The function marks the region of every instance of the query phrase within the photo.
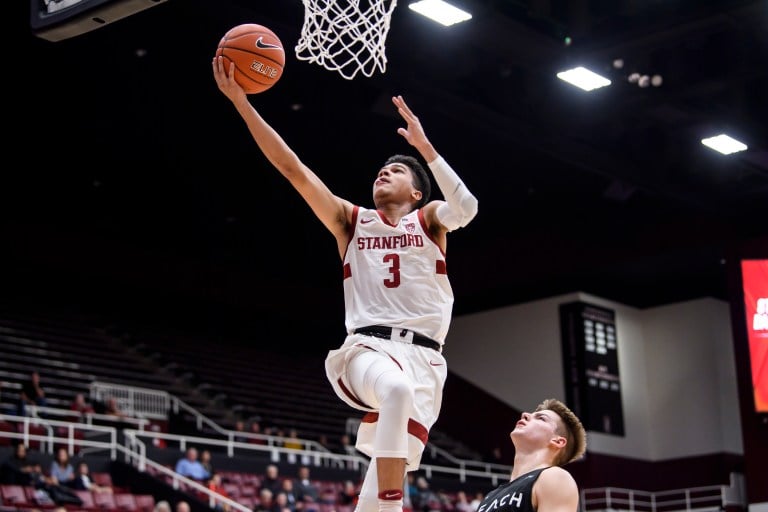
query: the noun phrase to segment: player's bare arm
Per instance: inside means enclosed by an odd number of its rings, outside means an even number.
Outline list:
[[[341,252],[348,242],[348,225],[351,218],[352,204],[333,194],[317,175],[303,163],[283,139],[261,116],[252,106],[242,88],[234,78],[234,63],[230,64],[229,70],[225,70],[223,58],[219,57],[213,60],[213,74],[220,90],[233,104],[245,122],[256,143],[270,163],[285,177],[304,199],[321,222],[336,238]]]

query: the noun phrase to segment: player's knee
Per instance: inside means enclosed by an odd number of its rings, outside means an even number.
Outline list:
[[[415,393],[413,388],[407,381],[401,380],[390,383],[386,399],[389,402],[399,403],[403,407],[410,407],[414,403],[415,397]]]

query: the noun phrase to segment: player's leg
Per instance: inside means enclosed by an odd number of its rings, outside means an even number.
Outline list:
[[[375,352],[365,352],[356,356],[349,363],[347,377],[352,390],[362,401],[378,410],[379,414],[376,426],[373,444],[374,458],[366,476],[360,496],[358,509],[362,512],[370,512],[375,510],[391,512],[401,512],[403,503],[403,489],[406,461],[408,453],[408,433],[407,428],[414,401],[414,391],[410,380],[398,365],[387,355]]]

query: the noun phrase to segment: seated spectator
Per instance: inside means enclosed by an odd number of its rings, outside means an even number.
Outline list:
[[[343,485],[342,489],[339,493],[338,500],[338,504],[341,506],[352,506],[356,505],[357,501],[358,491],[357,487],[352,480],[346,480]]]
[[[77,393],[70,406],[70,410],[78,413],[82,416],[90,413],[94,413],[95,411],[92,405],[86,401],[85,397],[83,393]]]
[[[47,404],[45,392],[40,383],[40,374],[36,371],[32,371],[28,380],[23,383],[20,391],[18,403],[18,409],[17,414],[20,416],[27,416],[27,407],[31,405],[45,407]]]
[[[274,493],[270,489],[266,488],[262,488],[259,492],[259,499],[258,504],[253,508],[254,512],[279,512],[276,507],[276,504],[274,500]]]
[[[175,467],[176,473],[191,479],[199,481],[205,481],[209,479],[211,475],[206,470],[198,459],[198,450],[192,446],[186,449],[185,457],[179,459]]]
[[[261,428],[261,424],[257,421],[253,421],[250,425],[250,434],[258,434],[260,435],[264,433]],[[248,442],[252,444],[258,444],[262,445],[266,444],[266,440],[262,438],[256,437],[249,437]]]
[[[36,487],[44,482],[44,475],[40,463],[34,458],[28,455],[26,445],[19,443],[14,448],[13,453],[4,461],[0,470],[0,482],[7,484],[11,484]]]
[[[14,452],[4,463],[1,472],[3,476],[1,480],[5,483],[34,487],[35,491],[41,495],[39,499],[52,502],[56,505],[64,506],[69,505],[82,506],[82,502],[73,491],[61,485],[53,478],[48,477],[43,474],[40,463],[28,455],[26,446],[20,442],[15,448]]]
[[[188,502],[183,500],[176,503],[175,512],[190,512],[191,508]]]
[[[336,450],[340,453],[346,455],[357,455],[358,453],[356,448],[352,442],[350,436],[347,434],[343,434],[340,439],[340,447]]]
[[[161,500],[156,503],[153,512],[172,512],[172,510],[170,504],[167,500]]]
[[[208,474],[209,478],[213,476],[215,472],[212,463],[212,457],[211,452],[207,449],[205,449],[200,452],[199,457],[200,462],[203,467]]]
[[[73,488],[79,490],[85,490],[100,493],[113,493],[112,487],[99,485],[94,482],[93,481],[90,476],[89,467],[87,463],[81,460],[77,466],[75,477],[70,485]]]
[[[283,445],[286,448],[295,449],[299,450],[303,449],[303,444],[298,437],[298,433],[296,429],[290,429],[288,435],[284,438]]]
[[[293,480],[289,478],[284,478],[282,481],[280,490],[276,496],[278,504],[281,508],[289,508],[293,512],[297,511],[298,503],[298,498],[294,486]]]
[[[430,488],[428,480],[423,476],[418,476],[416,479],[416,486],[418,490],[417,496],[411,498],[412,507],[414,512],[429,512],[441,510],[442,505],[438,495]]]
[[[104,414],[120,419],[126,418],[127,416],[120,408],[117,399],[113,397],[109,397],[105,404]]]
[[[457,512],[475,512],[476,509],[471,504],[468,499],[465,491],[461,491],[461,490],[456,493],[456,498],[455,502],[453,506]]]
[[[207,488],[211,491],[222,496],[222,497],[229,498],[229,496],[225,489],[223,488],[220,475],[213,472],[207,484]],[[223,501],[214,501],[214,509],[221,512],[229,512],[230,508],[229,504]]]
[[[282,486],[281,480],[279,474],[279,469],[277,465],[273,464],[270,464],[266,467],[264,476],[261,481],[260,489],[268,489],[272,492],[273,498],[281,490]]]
[[[52,482],[71,487],[75,477],[75,471],[73,465],[71,464],[69,454],[66,448],[61,447],[56,450],[55,458],[51,463],[49,471],[49,476]]]
[[[318,509],[319,496],[320,492],[318,487],[311,481],[310,474],[310,468],[305,465],[299,466],[297,477],[294,483],[294,488],[296,492],[297,500],[297,509],[309,511]]]
[[[245,435],[246,429],[245,422],[242,420],[236,420],[234,427],[234,431],[233,440],[236,442],[248,442],[249,438]]]

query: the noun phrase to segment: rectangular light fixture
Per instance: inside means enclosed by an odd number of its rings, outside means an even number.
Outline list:
[[[589,91],[612,84],[610,80],[587,69],[581,66],[575,68],[557,73],[557,77],[565,81],[586,91]]]
[[[737,152],[746,150],[748,147],[740,141],[736,140],[725,134],[722,134],[707,138],[701,140],[702,144],[721,153],[726,155]]]
[[[466,21],[472,18],[470,14],[442,0],[423,0],[409,4],[410,9],[431,19],[445,26],[449,26],[461,22]]]

